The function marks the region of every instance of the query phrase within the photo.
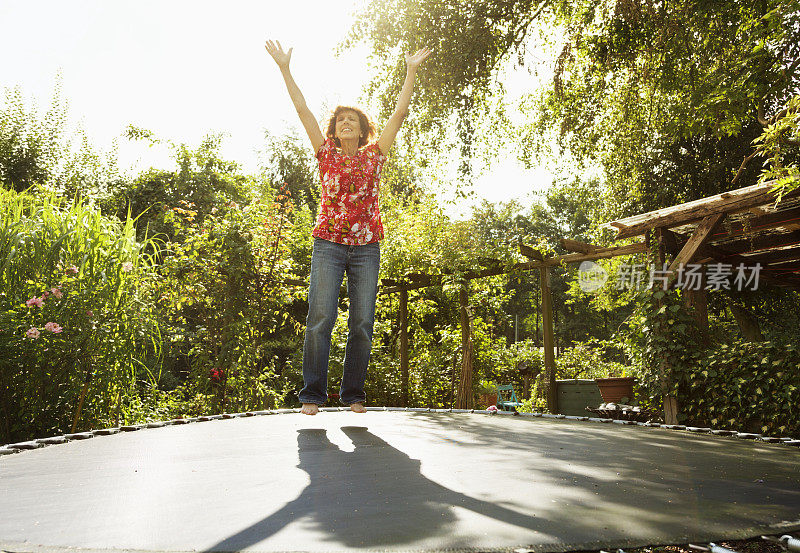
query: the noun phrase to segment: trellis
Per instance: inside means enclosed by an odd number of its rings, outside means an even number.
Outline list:
[[[510,268],[492,267],[477,271],[468,271],[462,274],[459,298],[462,339],[462,354],[461,373],[455,407],[461,409],[472,409],[472,345],[468,294],[466,283],[471,280],[523,271],[538,270],[542,301],[542,326],[548,410],[556,412],[555,363],[555,349],[552,294],[550,288],[550,269],[555,266],[645,252],[647,248],[644,242],[612,247],[602,247],[562,238],[561,244],[564,249],[578,252],[564,255],[548,257],[528,245],[520,244],[520,253],[530,261],[515,264]],[[450,271],[437,275],[417,273],[409,273],[404,280],[383,279],[381,294],[400,293],[399,321],[400,335],[401,386],[401,398],[404,405],[408,405],[409,360],[408,353],[408,292],[412,290],[441,285],[443,277],[454,274]]]

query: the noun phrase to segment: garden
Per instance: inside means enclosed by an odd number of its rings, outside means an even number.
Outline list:
[[[797,285],[798,240],[782,245],[787,285],[765,282],[756,290],[716,289],[706,293],[704,326],[683,291],[605,286],[589,293],[581,289],[578,267],[562,264],[549,269],[549,292],[552,296],[553,374],[548,376],[540,273],[522,269],[521,243],[548,257],[568,254],[562,239],[612,248],[615,236],[604,223],[771,181],[775,206],[798,193],[798,9],[795,1],[732,9],[730,3],[689,10],[686,2],[658,10],[623,2],[608,14],[588,2],[557,2],[541,16],[527,4],[477,3],[466,9],[420,0],[387,22],[377,1],[362,13],[343,49],[365,40],[375,51],[376,74],[372,89],[378,124],[385,123],[401,70],[386,53],[398,43],[408,50],[429,43],[439,48],[421,78],[405,140],[396,145],[382,174],[381,207],[387,237],[381,244],[381,288],[435,276],[435,286],[407,286],[408,314],[401,322],[400,294],[379,292],[367,389],[368,405],[449,408],[457,405],[465,354],[461,331],[470,326],[469,401],[474,408],[498,384],[513,384],[524,411],[548,410],[548,380],[636,377],[633,403],[661,413],[665,396],[676,399],[680,423],[800,438],[800,295]],[[58,89],[44,117],[26,103],[19,88],[8,88],[0,118],[0,444],[72,432],[203,415],[298,407],[313,227],[320,199],[318,170],[307,143],[292,132],[266,134],[262,170],[250,173],[222,155],[223,135],[210,133],[200,144],[171,143],[173,168],[126,173],[97,153],[63,124],[66,107]],[[500,137],[519,145],[520,157],[531,166],[553,149],[573,164],[598,170],[556,179],[529,203],[482,201],[455,218],[434,190],[443,182],[464,200],[482,159]],[[556,51],[553,82],[519,100],[522,124],[511,121],[496,75],[512,59],[525,64],[524,37],[532,38],[539,15],[568,33],[550,45]],[[343,288],[331,348],[329,398],[336,404],[347,332],[348,298]],[[644,263],[659,247],[651,235],[647,252],[597,261],[611,275],[620,276],[623,264]],[[146,143],[159,140],[150,131],[131,125],[124,139]],[[460,165],[451,181],[436,166],[443,158]],[[500,268],[483,279],[469,277],[488,268]],[[752,244],[759,229],[742,231]],[[408,371],[400,363],[405,339]]]

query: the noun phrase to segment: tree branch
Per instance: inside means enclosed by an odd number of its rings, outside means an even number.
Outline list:
[[[757,155],[761,153],[760,149],[757,148],[748,156],[744,159],[731,183],[732,184],[736,183],[743,172],[747,164]]]

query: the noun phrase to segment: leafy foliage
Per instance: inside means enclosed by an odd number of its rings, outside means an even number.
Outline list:
[[[91,147],[85,134],[81,131],[71,135],[67,132],[67,108],[60,95],[60,82],[57,82],[51,106],[41,119],[35,106],[28,107],[19,88],[5,90],[5,105],[0,112],[0,186],[20,192],[36,185],[43,185],[69,198],[79,196],[93,198],[104,196],[108,189],[121,181],[116,165],[115,148],[105,157]]]
[[[186,208],[174,207],[164,219],[175,227],[171,234],[181,237],[181,241],[167,243],[170,253],[159,268],[161,278],[157,287],[161,324],[169,338],[168,357],[175,362],[181,361],[190,374],[179,391],[188,403],[182,408],[190,412],[261,409],[275,407],[287,392],[279,378],[282,362],[301,346],[304,309],[301,302],[301,290],[287,283],[287,279],[297,278],[289,245],[301,239],[294,225],[308,223],[308,212],[302,210],[296,217],[293,205],[286,194],[282,192],[244,207],[233,206],[222,215],[208,215],[200,226],[192,204],[184,201]]]
[[[684,373],[680,386],[685,420],[697,425],[761,433],[772,436],[798,435],[800,431],[800,409],[796,400],[800,384],[800,354],[796,344],[767,341],[758,343],[736,341],[730,344],[723,344],[704,353],[696,364]]]
[[[3,190],[0,194],[0,356],[0,437],[9,441],[70,431],[74,416],[83,428],[99,425],[112,425],[129,399],[137,396],[137,387],[158,378],[145,366],[146,359],[159,355],[160,339],[153,306],[145,294],[153,272],[152,259],[141,251],[145,245],[136,241],[131,218],[121,222],[107,218],[83,202],[65,203],[50,195],[32,196]]]

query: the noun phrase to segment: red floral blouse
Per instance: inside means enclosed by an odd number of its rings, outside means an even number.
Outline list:
[[[379,183],[381,171],[387,158],[381,152],[377,144],[368,144],[351,157],[340,152],[332,139],[328,138],[317,153],[322,189],[319,212],[312,235],[319,238],[346,245],[364,245],[383,239],[383,229],[379,205]]]

